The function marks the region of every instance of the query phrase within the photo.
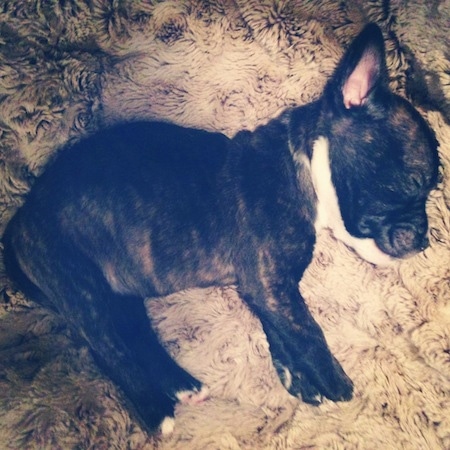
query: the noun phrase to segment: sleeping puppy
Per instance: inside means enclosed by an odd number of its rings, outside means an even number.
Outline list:
[[[11,221],[4,236],[5,262],[9,273],[26,295],[58,311],[86,341],[98,366],[121,388],[137,418],[151,433],[163,424],[163,431],[171,430],[176,401],[202,401],[208,393],[201,383],[176,364],[161,345],[146,316],[144,297],[162,296],[191,287],[236,284],[242,299],[260,320],[268,340],[274,364],[288,391],[310,403],[317,404],[324,397],[338,402],[352,399],[353,384],[329,350],[322,331],[311,315],[297,286],[311,260],[318,228],[330,227],[336,236],[371,263],[382,264],[418,253],[428,246],[425,202],[437,182],[438,166],[437,143],[431,130],[411,104],[388,90],[383,39],[378,26],[370,24],[355,38],[317,102],[289,110],[254,131],[241,131],[232,140],[222,135],[155,122],[129,123],[106,129],[62,151],[32,188],[25,203]]]

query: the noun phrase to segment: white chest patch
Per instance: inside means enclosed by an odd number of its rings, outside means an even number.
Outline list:
[[[345,227],[340,210],[337,194],[332,182],[329,155],[329,144],[327,138],[320,136],[314,143],[311,164],[312,179],[318,200],[317,209],[317,217],[315,225],[316,232],[323,228],[329,228],[333,232],[334,236],[356,251],[362,258],[371,263],[382,266],[391,264],[395,259],[384,253],[378,248],[373,239],[365,238],[357,238],[349,234]]]

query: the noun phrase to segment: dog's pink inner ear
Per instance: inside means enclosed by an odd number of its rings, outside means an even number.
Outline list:
[[[369,51],[364,54],[355,68],[346,81],[343,87],[343,98],[345,107],[348,109],[355,106],[362,106],[365,102],[369,94],[379,77],[379,61],[375,53]]]

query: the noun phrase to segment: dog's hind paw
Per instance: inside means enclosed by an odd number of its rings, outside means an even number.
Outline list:
[[[202,403],[209,398],[209,389],[203,385],[200,389],[195,388],[191,390],[184,390],[180,391],[175,394],[176,400],[184,404],[197,405]],[[166,416],[162,421],[159,427],[160,432],[164,436],[168,436],[172,434],[175,426],[175,418],[172,416]]]
[[[199,389],[195,388],[192,390],[185,390],[177,392],[175,395],[179,402],[185,404],[196,405],[202,403],[209,398],[209,389],[205,386],[203,386]]]
[[[174,417],[173,417],[167,416],[169,417],[165,417],[160,426],[160,430],[162,435],[165,436],[171,435],[173,432],[175,424],[175,420]]]

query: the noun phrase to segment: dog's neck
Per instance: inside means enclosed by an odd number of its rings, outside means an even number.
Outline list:
[[[312,150],[312,157],[310,163],[311,176],[317,199],[315,228],[317,233],[323,228],[327,228],[331,229],[335,237],[340,240],[353,249],[364,259],[370,263],[382,266],[389,265],[394,261],[393,258],[382,252],[376,245],[373,239],[366,238],[362,239],[350,235],[346,229],[340,210],[339,202],[332,179],[329,151],[329,141],[323,136],[319,136],[314,142]]]

